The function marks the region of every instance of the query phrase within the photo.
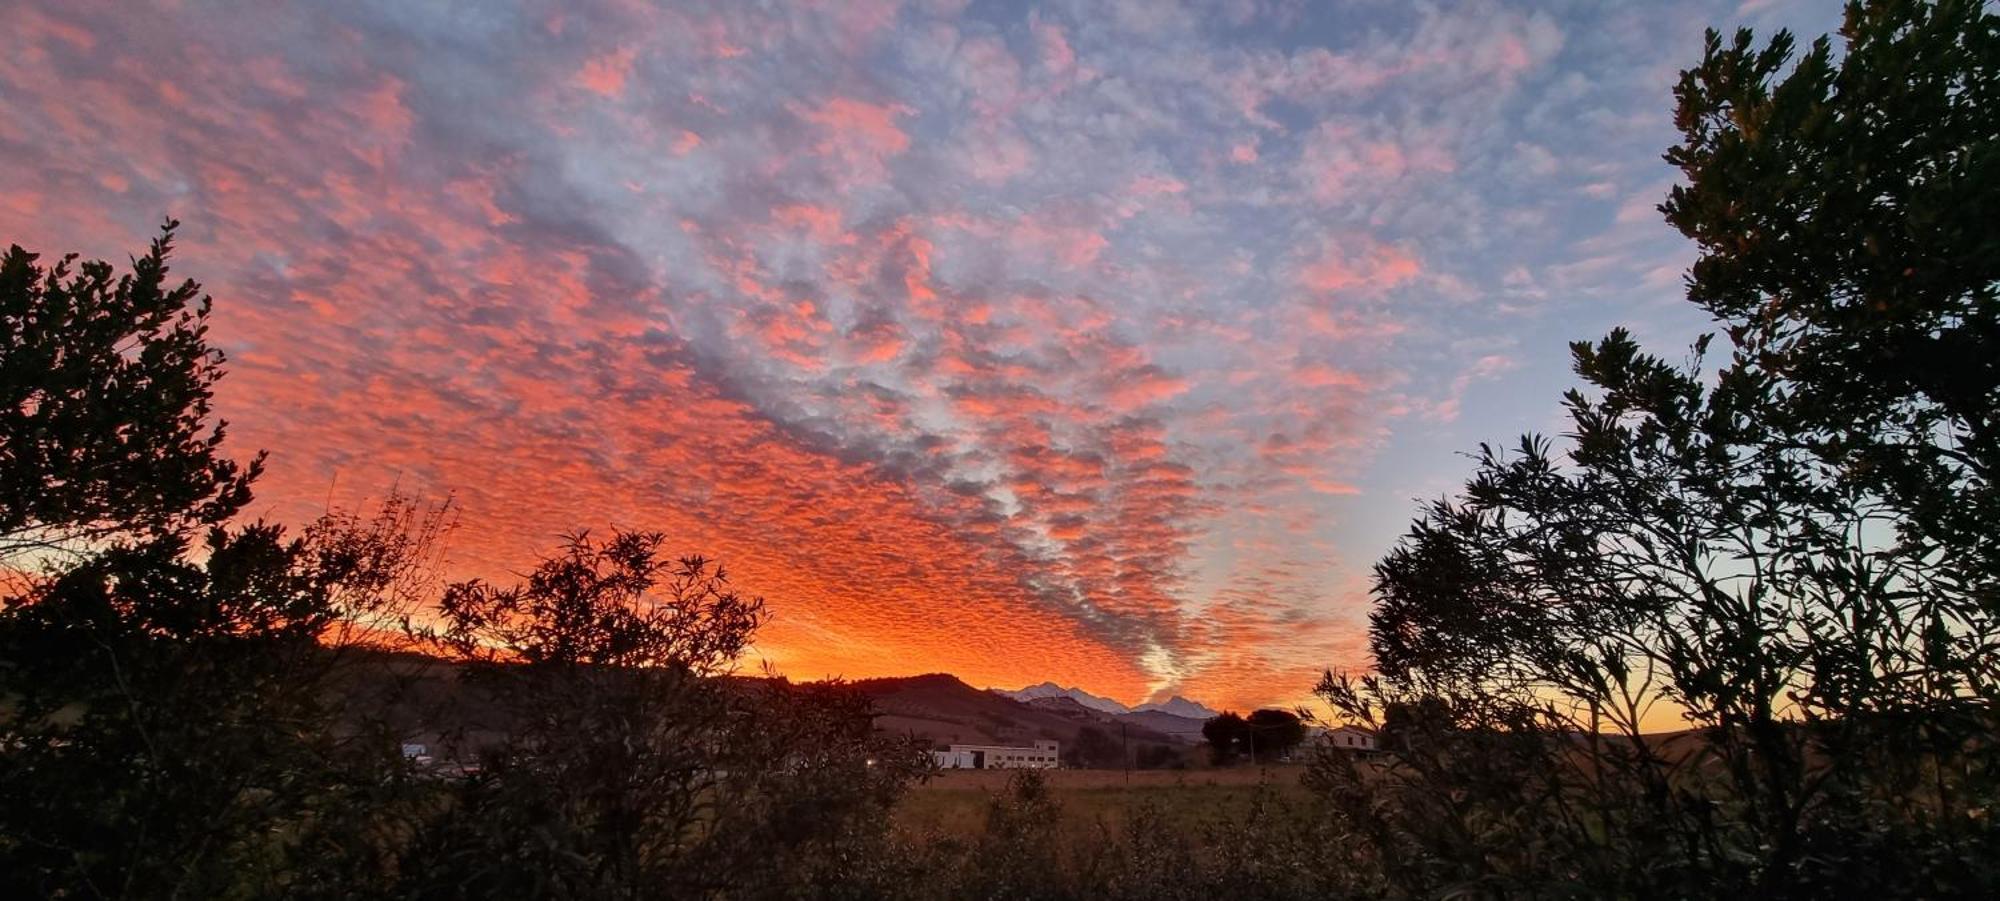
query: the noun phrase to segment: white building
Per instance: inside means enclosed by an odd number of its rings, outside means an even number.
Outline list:
[[[1373,731],[1350,725],[1343,725],[1327,731],[1323,739],[1334,748],[1353,751],[1372,752],[1379,750],[1377,734]]]
[[[986,745],[952,744],[948,750],[931,752],[938,766],[945,769],[1007,769],[1030,768],[1051,769],[1057,767],[1059,762],[1059,747],[1057,742],[1048,740],[1035,741],[1032,747],[1017,747]]]

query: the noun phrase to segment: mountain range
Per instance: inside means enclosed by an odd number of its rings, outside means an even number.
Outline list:
[[[1053,739],[1070,748],[1084,729],[1091,726],[1128,744],[1136,751],[1145,745],[1181,747],[1201,742],[1201,720],[1178,717],[1155,710],[1118,714],[1088,706],[1065,694],[1020,700],[999,692],[976,689],[946,673],[920,676],[859,680],[850,684],[873,701],[878,712],[876,727],[891,732],[920,736],[939,746],[957,743],[1024,745],[1036,739]]]
[[[1203,705],[1180,696],[1175,696],[1164,702],[1153,702],[1130,707],[1111,699],[1095,695],[1076,687],[1064,687],[1050,681],[1015,690],[993,689],[995,693],[1020,701],[1027,702],[1046,698],[1067,697],[1087,708],[1115,716],[1138,713],[1157,712],[1184,719],[1208,720],[1218,714]]]
[[[1087,729],[1114,738],[1138,760],[1166,748],[1181,751],[1204,741],[1200,731],[1207,718],[1180,717],[1156,708],[1120,714],[1087,705],[1065,693],[1021,701],[1000,692],[978,689],[948,674],[858,680],[848,684],[874,703],[876,729],[923,738],[939,748],[953,743],[1023,745],[1042,739],[1056,739],[1065,749],[1086,747]],[[448,734],[461,736],[472,748],[499,740],[508,728],[506,708],[493,697],[490,683],[462,680],[460,665],[415,653],[360,651],[352,668],[343,671],[352,691],[366,696],[402,698],[390,715],[394,729],[424,741]],[[730,677],[730,682],[758,683],[758,677]],[[1103,761],[1082,760],[1084,766],[1105,765]],[[1125,709],[1106,698],[1097,701]]]

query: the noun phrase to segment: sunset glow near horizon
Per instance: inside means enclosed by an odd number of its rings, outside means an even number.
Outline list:
[[[1130,704],[1180,693],[1220,709],[1300,701],[1321,669],[1365,667],[1368,571],[1423,500],[1448,492],[1470,468],[1460,453],[1528,431],[1559,432],[1568,343],[1623,324],[1671,359],[1705,326],[1679,290],[1691,248],[1662,221],[1675,72],[1699,59],[1703,27],[1831,31],[1839,4],[1766,0],[1676,3],[1132,2],[514,3],[29,3],[5,13],[14,37],[0,74],[0,243],[124,262],[171,216],[184,220],[174,269],[215,296],[214,337],[231,357],[218,401],[235,457],[272,453],[251,513],[290,524],[400,490],[456,498],[465,524],[449,545],[451,574],[507,579],[577,528],[663,530],[672,551],[714,557],[773,614],[755,654],[796,679],[950,672],[977,686],[1074,685]]]

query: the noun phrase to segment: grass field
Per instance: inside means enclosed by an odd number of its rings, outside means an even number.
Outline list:
[[[1103,829],[1120,830],[1133,810],[1150,803],[1171,823],[1189,828],[1216,814],[1238,815],[1247,809],[1260,786],[1287,798],[1304,796],[1299,783],[1302,766],[1278,766],[1172,771],[1051,770],[1041,772],[1063,813],[1057,830],[1076,836]],[[990,801],[1005,791],[1012,773],[1000,770],[946,771],[908,793],[896,812],[897,825],[910,831],[970,834],[983,828]]]

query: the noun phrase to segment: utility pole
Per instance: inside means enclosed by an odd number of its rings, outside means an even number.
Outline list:
[[[1129,741],[1127,733],[1127,722],[1119,721],[1121,737],[1121,755],[1124,765],[1124,778],[1125,784],[1129,790],[1132,765],[1132,761],[1129,746]]]

